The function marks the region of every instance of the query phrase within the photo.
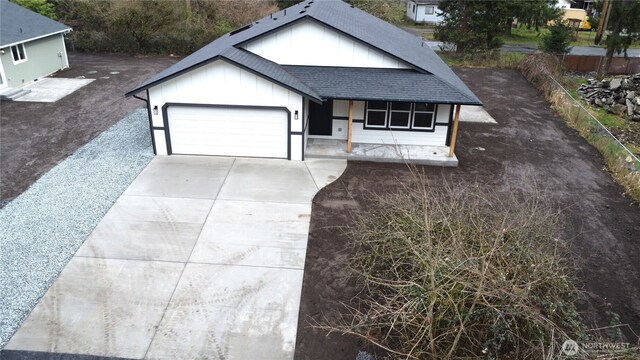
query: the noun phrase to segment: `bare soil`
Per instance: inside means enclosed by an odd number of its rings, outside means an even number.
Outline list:
[[[457,73],[479,97],[498,124],[461,123],[456,152],[461,165],[457,168],[424,167],[424,171],[433,185],[445,178],[463,184],[480,184],[500,191],[516,187],[524,190],[543,189],[563,211],[563,238],[570,242],[580,271],[577,275],[585,292],[585,300],[577,304],[587,322],[594,327],[611,325],[611,312],[618,314],[621,322],[630,326],[624,333],[630,343],[640,340],[633,333],[640,334],[640,208],[623,195],[623,190],[606,171],[601,155],[551,111],[544,97],[516,71],[488,69],[455,69]],[[393,191],[411,180],[405,165],[350,162],[345,172],[337,181],[320,191],[314,200],[312,213],[296,348],[296,359],[355,359],[359,350],[372,349],[359,339],[313,328],[311,324],[335,321],[347,310],[342,303],[357,307],[353,300],[358,290],[354,284],[344,280],[348,240],[339,227],[348,226],[354,213],[365,207],[371,194]]]
[[[61,161],[135,109],[147,106],[143,102],[133,98],[125,98],[124,93],[130,90],[158,72],[174,64],[179,59],[168,57],[136,57],[117,55],[94,55],[79,53],[69,53],[70,68],[57,73],[54,77],[71,78],[82,76],[96,80],[66,97],[54,103],[18,102],[2,101],[0,123],[0,154],[1,158],[0,175],[0,200],[11,200],[23,192],[40,177]]]

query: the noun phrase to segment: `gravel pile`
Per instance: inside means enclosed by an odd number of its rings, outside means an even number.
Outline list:
[[[109,129],[74,153],[43,176],[21,195],[0,209],[0,349],[2,349],[83,242],[117,199],[153,157],[149,135],[147,111],[141,109],[133,112]]]

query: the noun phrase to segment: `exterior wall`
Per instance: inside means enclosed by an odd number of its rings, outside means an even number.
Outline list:
[[[2,62],[8,85],[11,87],[18,87],[29,83],[39,78],[49,75],[65,68],[69,67],[67,55],[62,34],[58,34],[24,43],[24,46],[27,60],[18,64],[14,64],[10,47],[4,48],[4,54],[0,54],[0,58]]]
[[[385,68],[409,68],[407,65],[379,51],[339,33],[312,20],[306,20],[255,40],[245,45],[245,49],[276,63],[286,65],[331,66],[354,67]]]
[[[354,101],[353,115],[352,143],[359,143],[388,144],[416,145],[447,146],[447,136],[449,129],[449,125],[451,114],[451,105],[447,104],[439,104],[437,109],[435,123],[434,131],[422,131],[380,130],[364,129],[365,109],[365,101]],[[333,134],[329,136],[308,135],[311,138],[336,139],[346,140],[348,128],[348,100],[333,100]]]
[[[270,81],[222,60],[218,60],[160,84],[149,89],[149,99],[151,109],[158,108],[158,114],[151,113],[156,153],[160,155],[167,155],[164,119],[161,108],[168,103],[183,103],[258,106],[285,107],[291,112],[291,160],[302,160],[303,124],[302,108],[303,102],[302,96]],[[295,117],[296,110],[299,115],[297,121]]]
[[[441,16],[437,15],[439,10],[437,5],[419,5],[412,1],[408,1],[406,11],[406,17],[411,20],[417,23],[440,23],[442,20]],[[433,7],[434,9],[433,14],[426,14],[426,7]]]

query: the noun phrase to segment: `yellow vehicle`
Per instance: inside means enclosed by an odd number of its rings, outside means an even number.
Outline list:
[[[563,19],[568,22],[571,26],[580,30],[591,31],[592,27],[588,17],[586,11],[582,9],[575,9],[569,8],[564,10]]]

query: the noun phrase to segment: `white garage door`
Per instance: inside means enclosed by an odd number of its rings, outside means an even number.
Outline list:
[[[175,154],[234,156],[282,158],[288,158],[288,117],[286,111],[279,109],[263,109],[241,108],[169,106],[167,110],[172,151]]]

